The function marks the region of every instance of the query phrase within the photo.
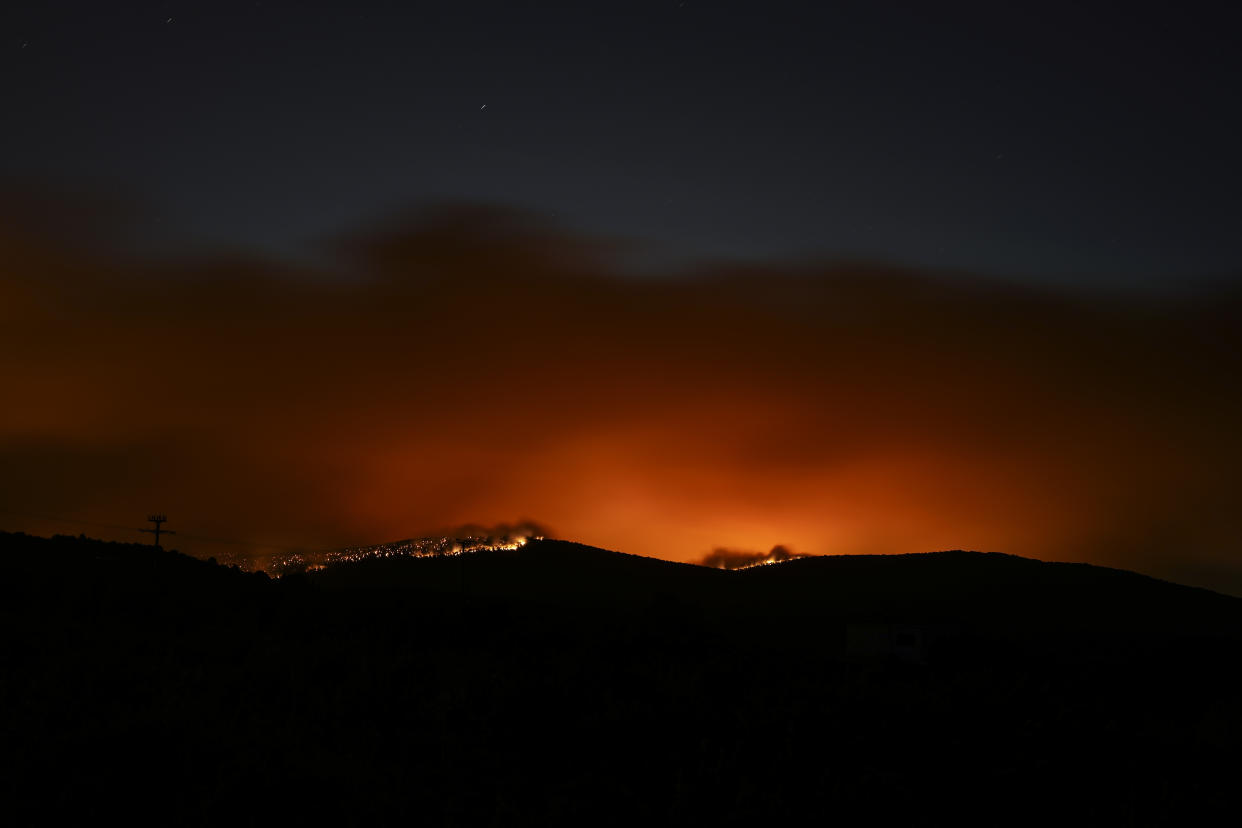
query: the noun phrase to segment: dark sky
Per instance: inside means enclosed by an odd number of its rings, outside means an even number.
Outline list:
[[[344,3],[200,2],[50,2],[15,5],[4,15],[0,82],[5,124],[0,174],[12,181],[101,193],[145,206],[144,244],[248,247],[304,261],[315,258],[316,240],[406,206],[463,201],[512,205],[578,230],[641,242],[631,260],[646,267],[703,258],[789,258],[858,259],[1084,285],[1166,286],[1242,273],[1242,164],[1237,159],[1240,13],[1191,4],[708,2],[690,0],[555,3],[485,2]]]

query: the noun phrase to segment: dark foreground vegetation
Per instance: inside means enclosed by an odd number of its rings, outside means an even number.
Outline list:
[[[17,824],[123,820],[166,824],[289,823],[452,825],[573,824],[781,824],[809,818],[815,823],[1189,824],[1235,808],[1242,761],[1242,600],[1116,571],[967,553],[881,558],[808,559],[732,573],[688,567],[545,540],[520,550],[441,559],[371,561],[276,581],[156,549],[79,539],[0,535],[4,565],[2,635],[3,797]]]

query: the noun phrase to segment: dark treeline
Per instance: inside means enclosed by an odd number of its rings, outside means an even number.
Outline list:
[[[660,562],[557,542],[537,542],[515,552],[445,558],[371,561],[277,580],[143,546],[0,534],[4,568],[2,713],[5,751],[16,771],[3,776],[4,801],[20,809],[16,824],[60,822],[87,812],[171,824],[307,822],[451,825],[704,823],[757,824],[810,814],[818,823],[915,822],[1182,824],[1204,818],[1233,795],[1242,738],[1238,685],[1242,601],[1115,571],[972,554],[801,560],[734,573]],[[884,630],[923,637],[916,647],[875,645]]]

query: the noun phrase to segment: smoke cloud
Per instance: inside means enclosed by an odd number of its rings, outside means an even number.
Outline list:
[[[739,569],[758,565],[788,561],[801,556],[795,555],[786,546],[776,545],[767,553],[717,548],[703,557],[698,563],[704,566],[722,569]]]
[[[165,510],[184,550],[205,556],[218,550],[189,536],[240,539],[259,547],[336,548],[433,533],[435,527],[539,516],[567,538],[623,551],[681,560],[731,560],[729,549],[767,549],[779,541],[808,554],[976,549],[1131,567],[1166,577],[1242,592],[1239,538],[1242,394],[1235,367],[1242,346],[1242,306],[1236,291],[1198,289],[1174,295],[1090,295],[1015,286],[998,280],[878,266],[779,262],[628,277],[614,266],[620,247],[539,223],[520,212],[458,204],[405,216],[334,239],[323,248],[332,269],[279,264],[243,255],[139,259],[101,242],[91,218],[66,208],[64,225],[0,229],[0,375],[7,404],[0,409],[1,494],[8,528],[48,532],[66,529],[11,515],[51,514],[122,525]]]

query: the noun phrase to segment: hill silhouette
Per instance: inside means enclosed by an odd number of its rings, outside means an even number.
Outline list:
[[[621,553],[561,540],[535,539],[516,549],[487,550],[459,556],[378,558],[333,565],[310,575],[310,581],[328,588],[360,587],[390,589],[414,589],[581,607],[635,607],[657,600],[701,605],[711,600],[712,589],[726,580],[728,573],[698,566]]]
[[[1237,696],[1242,600],[1113,570],[976,553],[805,559],[732,572],[668,563],[557,541],[457,557],[366,560],[276,580],[145,546],[3,534],[6,600],[0,606],[6,667],[0,689],[6,754],[18,771],[2,777],[4,800],[18,823],[63,821],[120,808],[135,822],[211,824],[278,820],[341,824],[406,820],[434,824],[611,824],[819,819],[970,823],[1120,822],[1150,824],[1203,820],[1229,799],[1242,732]],[[925,633],[937,647],[903,649],[899,637]]]
[[[725,570],[636,556],[559,540],[538,539],[516,550],[491,550],[455,557],[397,557],[336,564],[309,576],[312,582],[325,588],[415,589],[429,592],[597,609],[643,609],[657,605],[737,620],[761,618],[785,623],[830,622],[954,623],[1009,636],[1063,633],[1164,638],[1177,635],[1242,636],[1242,599],[1115,569],[1084,564],[1052,563],[997,553],[954,551],[905,555],[852,555],[807,557],[737,570]]]

